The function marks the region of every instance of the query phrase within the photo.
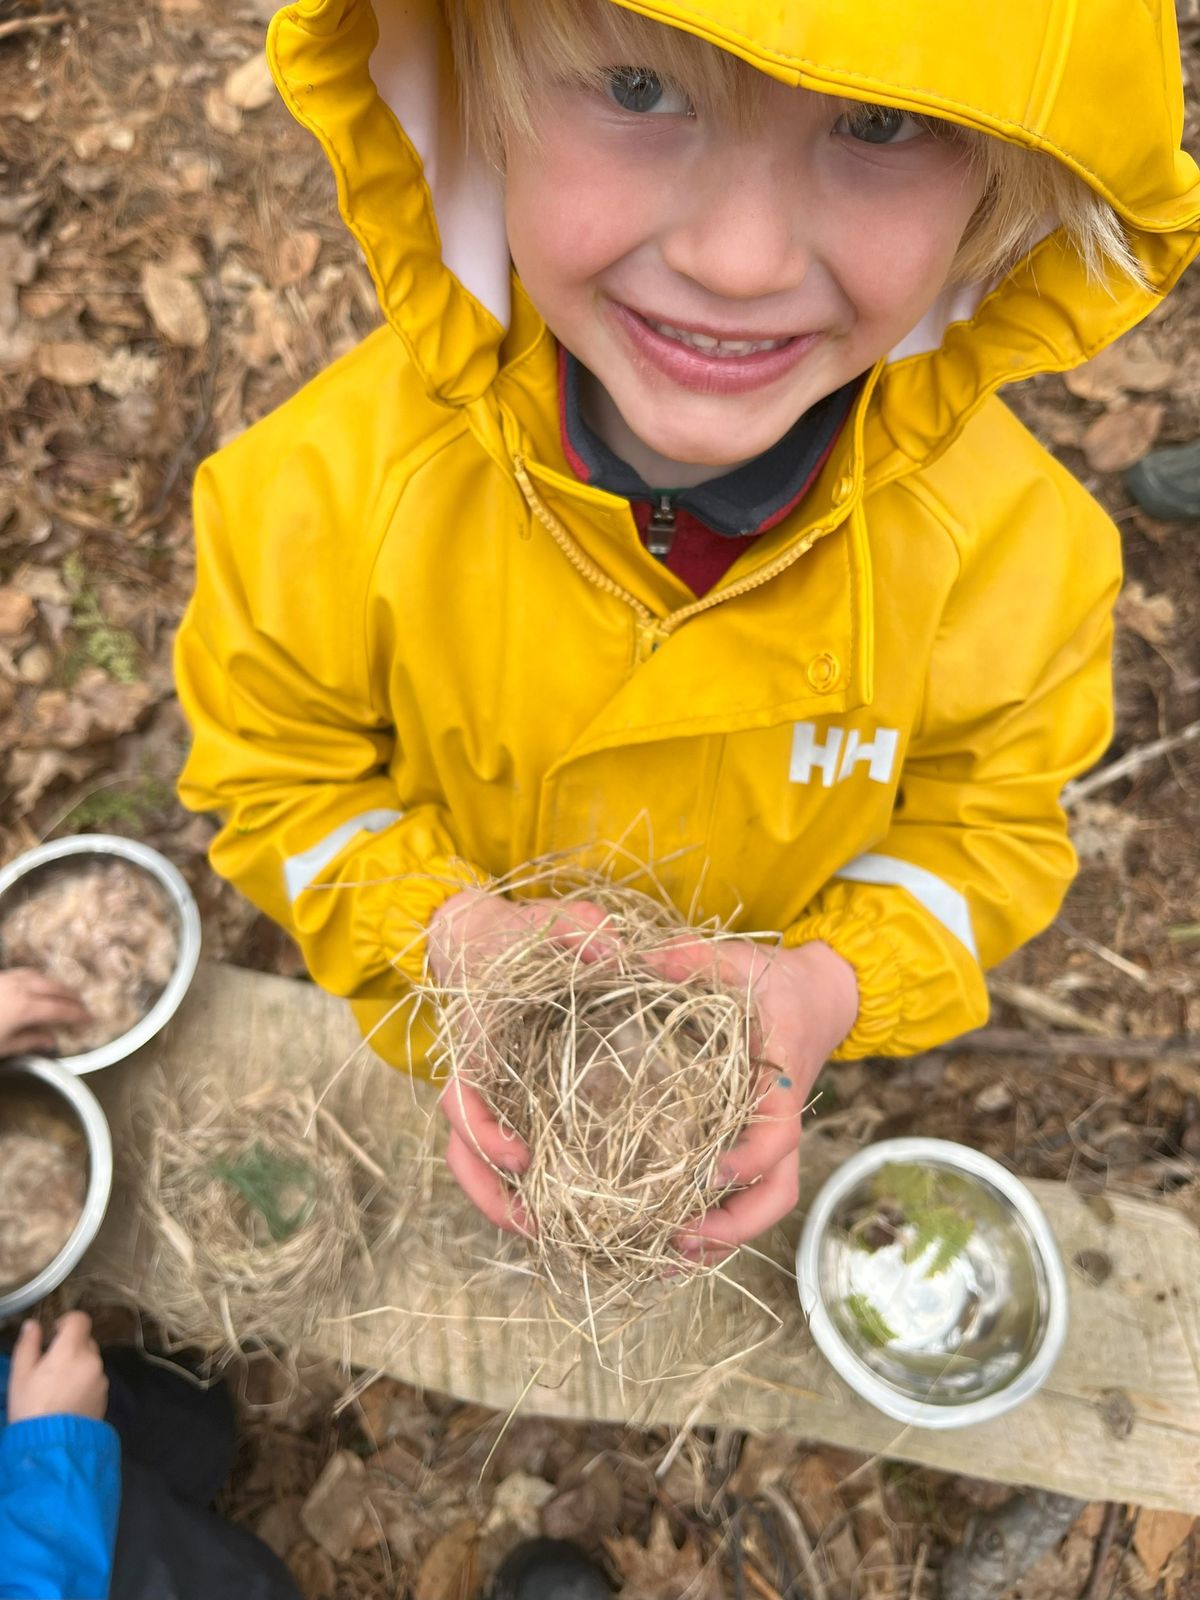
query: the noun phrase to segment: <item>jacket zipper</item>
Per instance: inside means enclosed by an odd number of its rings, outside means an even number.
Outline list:
[[[662,493],[658,496],[647,527],[647,547],[651,555],[664,562],[671,552],[676,530],[676,513],[671,494]]]
[[[834,524],[818,525],[804,538],[758,572],[725,589],[701,598],[663,618],[658,618],[639,600],[602,570],[578,545],[558,518],[541,499],[529,475],[523,455],[517,454],[512,457],[516,480],[534,516],[547,530],[575,570],[602,591],[622,600],[637,617],[638,660],[643,663],[688,619],[725,602],[755,590],[788,568],[810,548],[817,538],[832,530]]]

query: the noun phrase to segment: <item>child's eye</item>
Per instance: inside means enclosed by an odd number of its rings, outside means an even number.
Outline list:
[[[665,84],[657,74],[649,69],[636,67],[616,67],[606,73],[608,95],[622,109],[636,113],[654,112],[661,114],[691,115],[692,108],[686,97],[680,92]]]
[[[928,130],[921,119],[893,107],[864,103],[847,110],[834,125],[834,132],[845,134],[859,141],[876,145],[886,145],[909,142]]]

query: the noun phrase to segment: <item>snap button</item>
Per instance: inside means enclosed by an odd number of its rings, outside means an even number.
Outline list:
[[[821,652],[812,658],[807,666],[806,673],[809,684],[817,693],[827,693],[834,689],[840,676],[840,664],[836,655],[830,652]]]
[[[855,485],[855,478],[850,474],[846,474],[838,481],[834,493],[835,504],[841,505],[851,498]]]

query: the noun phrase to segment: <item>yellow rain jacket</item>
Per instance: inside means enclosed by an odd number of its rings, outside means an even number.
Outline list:
[[[1052,920],[1075,867],[1059,796],[1065,781],[1100,757],[1110,736],[1110,611],[1120,577],[1117,533],[1098,507],[993,395],[1000,384],[1082,362],[1149,312],[1197,250],[1198,173],[1179,149],[1183,106],[1172,0],[851,0],[638,2],[630,8],[694,31],[787,83],[948,118],[1057,156],[1107,198],[1125,221],[1151,287],[1092,285],[1052,232],[998,288],[951,292],[873,374],[815,487],[699,601],[644,550],[626,501],[575,480],[559,442],[555,343],[509,267],[495,182],[465,157],[456,133],[435,0],[298,0],[273,20],[268,55],[291,112],[319,138],[336,172],[342,215],[364,249],[388,324],[201,468],[196,488],[198,586],[177,641],[178,683],[195,742],[180,785],[185,804],[223,815],[212,864],[296,937],[317,982],[355,1000],[364,1027],[379,1023],[421,967],[426,919],[460,885],[504,873],[541,854],[615,840],[655,859],[676,904],[834,947],[858,970],[862,1012],[840,1055],[919,1052],[982,1022],[988,1009],[982,972]],[[422,1071],[422,1048],[394,1026],[375,1039],[388,1058]]]

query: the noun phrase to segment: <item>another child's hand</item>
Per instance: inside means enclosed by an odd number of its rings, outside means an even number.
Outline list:
[[[448,900],[431,919],[427,939],[429,967],[437,983],[450,987],[497,958],[506,948],[540,930],[566,945],[580,948],[582,959],[595,959],[608,948],[602,928],[606,913],[593,902],[573,901],[565,905],[550,898],[525,901],[508,900],[481,890],[465,889]],[[449,1169],[472,1203],[496,1226],[509,1232],[530,1233],[534,1225],[495,1168],[518,1174],[527,1168],[530,1152],[522,1141],[504,1131],[470,1081],[469,1066],[452,1077],[439,1102],[451,1126],[446,1155]]]
[[[0,1057],[54,1049],[56,1044],[55,1027],[79,1026],[91,1020],[89,1012],[76,994],[64,985],[30,968],[15,968],[0,973]]]
[[[60,1318],[49,1345],[43,1353],[41,1328],[36,1321],[25,1321],[12,1352],[8,1394],[8,1421],[12,1423],[39,1417],[67,1414],[103,1420],[107,1404],[108,1383],[99,1350],[91,1334],[91,1319],[83,1312],[73,1311]]]
[[[708,974],[714,983],[748,994],[762,1039],[759,1048],[770,1067],[762,1076],[756,1120],[718,1165],[713,1184],[728,1191],[723,1199],[685,1228],[675,1243],[686,1257],[707,1261],[718,1260],[779,1221],[797,1205],[799,1174],[797,1156],[803,1107],[824,1062],[853,1026],[860,1005],[855,970],[826,944],[815,942],[788,949],[766,946],[747,940],[711,941],[685,941],[655,959],[665,976],[680,980]]]

